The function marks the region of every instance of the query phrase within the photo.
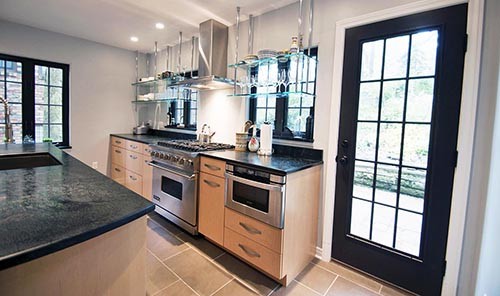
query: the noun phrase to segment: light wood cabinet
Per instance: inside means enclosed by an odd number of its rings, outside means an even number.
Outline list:
[[[199,232],[201,233],[214,242],[222,246],[224,242],[224,186],[225,182],[224,178],[208,174],[204,172],[200,172],[199,197]]]
[[[205,157],[201,157],[200,164],[200,170],[203,172],[214,175],[219,177],[224,178],[225,168],[225,161],[223,161],[211,158]]]
[[[126,172],[125,168],[116,164],[112,163],[111,166],[111,178],[122,185],[125,184],[125,178]]]
[[[111,164],[110,177],[117,182],[150,200],[152,199],[152,169],[148,164],[151,159],[148,145],[141,143],[112,136],[110,140]]]

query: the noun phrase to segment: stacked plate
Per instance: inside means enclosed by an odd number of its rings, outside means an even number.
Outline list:
[[[258,51],[258,55],[259,59],[269,58],[273,58],[277,56],[278,52],[275,50],[268,49],[265,49]]]

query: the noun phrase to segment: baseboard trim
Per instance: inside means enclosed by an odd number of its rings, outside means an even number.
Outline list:
[[[316,252],[315,257],[321,260],[322,260],[322,248],[320,247],[316,247]]]

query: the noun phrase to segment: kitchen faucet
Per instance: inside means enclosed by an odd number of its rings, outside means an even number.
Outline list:
[[[3,103],[4,107],[5,117],[4,115],[5,121],[5,137],[4,142],[9,143],[14,143],[12,125],[10,121],[10,108],[8,104],[7,100],[0,96],[0,102]]]

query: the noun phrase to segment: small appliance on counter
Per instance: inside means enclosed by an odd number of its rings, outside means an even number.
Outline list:
[[[143,135],[148,133],[150,128],[149,124],[142,122],[142,124],[133,128],[133,134],[136,135]]]
[[[272,144],[273,128],[270,122],[264,122],[260,127],[260,147],[257,152],[258,155],[268,156],[272,155],[273,151],[272,148]]]
[[[253,125],[249,128],[253,128],[253,131],[252,136],[249,141],[248,144],[248,150],[251,152],[257,152],[257,151],[259,148],[259,140],[258,140],[256,135],[257,129],[256,125]]]

